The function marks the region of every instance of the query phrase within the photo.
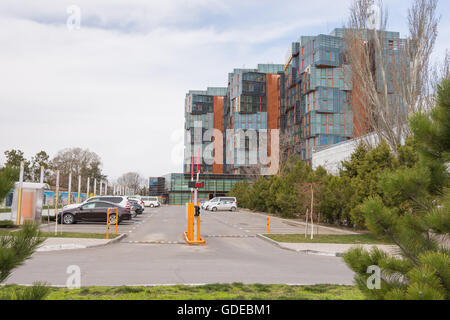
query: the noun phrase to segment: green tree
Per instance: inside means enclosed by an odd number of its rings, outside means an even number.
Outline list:
[[[51,166],[50,157],[45,151],[40,151],[32,158],[31,163],[31,169],[30,167],[32,177],[34,182],[39,182],[40,178],[41,168],[42,166],[44,169],[44,182],[45,182],[49,181],[50,173]]]
[[[4,282],[11,274],[12,270],[22,265],[26,260],[30,258],[37,248],[42,244],[45,239],[42,235],[38,224],[32,223],[25,223],[20,231],[14,232],[7,236],[0,237],[0,283]],[[0,299],[36,300],[44,298],[50,290],[40,283],[36,283],[33,287],[26,288],[23,290],[14,292],[10,295],[0,295]]]
[[[13,188],[14,184],[17,180],[19,173],[19,169],[15,168],[7,167],[0,169],[0,202],[3,201]]]
[[[349,203],[348,208],[351,219],[348,224],[361,228],[365,228],[365,219],[364,214],[361,209],[361,205],[366,198],[372,196],[380,195],[381,191],[378,186],[378,182],[381,174],[386,170],[391,169],[397,166],[397,162],[391,152],[390,148],[386,142],[382,141],[377,147],[369,151],[362,145],[358,146],[351,158],[350,162],[343,162],[343,168],[339,175],[344,178],[349,178],[350,186],[352,192],[346,200]]]
[[[26,160],[24,156],[24,151],[12,149],[4,152],[6,159],[5,167],[16,168],[20,169],[21,162],[23,161],[24,163],[24,181],[31,181],[32,179],[30,165],[30,161]],[[19,173],[17,173],[16,181],[20,180],[19,179]]]
[[[358,286],[369,298],[378,299],[449,299],[450,281],[450,251],[446,243],[450,234],[450,180],[448,167],[450,147],[450,80],[446,79],[438,88],[437,104],[430,115],[420,113],[410,118],[410,125],[417,147],[419,157],[413,167],[404,166],[384,172],[379,182],[379,186],[383,191],[382,195],[368,198],[363,204],[361,209],[365,216],[368,229],[377,236],[389,239],[399,246],[401,257],[394,257],[374,248],[369,252],[360,248],[349,250],[344,256],[345,263],[356,273],[355,281]],[[368,278],[367,269],[373,265],[381,267],[381,290],[369,290],[366,284]]]
[[[252,209],[250,208],[249,193],[251,188],[251,184],[246,180],[241,181],[243,182],[239,182],[235,184],[229,193],[229,196],[236,197],[239,206],[245,208]]]
[[[254,210],[266,212],[267,210],[266,198],[268,197],[270,190],[270,183],[267,178],[263,177],[259,177],[253,184],[250,190],[249,195],[249,199],[250,209]]]

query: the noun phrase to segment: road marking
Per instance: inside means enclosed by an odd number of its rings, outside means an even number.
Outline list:
[[[254,238],[257,236],[249,235],[206,235],[203,237],[210,238]]]
[[[183,241],[128,241],[128,243],[133,244],[185,244],[185,242]]]

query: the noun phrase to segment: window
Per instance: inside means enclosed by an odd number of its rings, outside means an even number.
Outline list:
[[[88,203],[84,205],[82,207],[83,210],[94,209],[96,203]]]
[[[394,50],[394,40],[389,40],[389,45],[388,46],[390,50]]]
[[[110,208],[111,206],[110,204],[103,202],[97,202],[93,205],[95,205],[95,208]]]

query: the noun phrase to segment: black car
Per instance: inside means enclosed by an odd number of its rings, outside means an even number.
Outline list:
[[[137,214],[142,214],[144,210],[140,204],[136,201],[134,200],[130,200],[129,198],[130,205],[136,213]]]
[[[118,208],[118,224],[125,220],[131,220],[131,213],[130,208],[121,207],[120,205],[111,202],[101,201],[97,201],[95,202],[90,202],[82,204],[74,208],[69,208],[64,210],[58,214],[58,223],[71,224],[79,222],[107,222],[107,210],[111,207],[109,220],[111,224],[116,224],[116,208]]]

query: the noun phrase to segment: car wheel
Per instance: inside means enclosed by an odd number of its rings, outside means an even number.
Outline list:
[[[211,210],[211,211],[216,212],[217,211],[217,207],[213,207]]]
[[[154,204],[150,204],[150,208],[154,208]]]
[[[116,222],[116,215],[114,214],[112,215],[110,215],[109,218],[109,224],[112,225],[114,224],[115,226]]]
[[[64,214],[63,217],[63,223],[66,224],[74,224],[75,220],[74,216],[71,214]]]
[[[233,212],[237,211],[236,210],[236,207],[232,207],[231,210]]]

